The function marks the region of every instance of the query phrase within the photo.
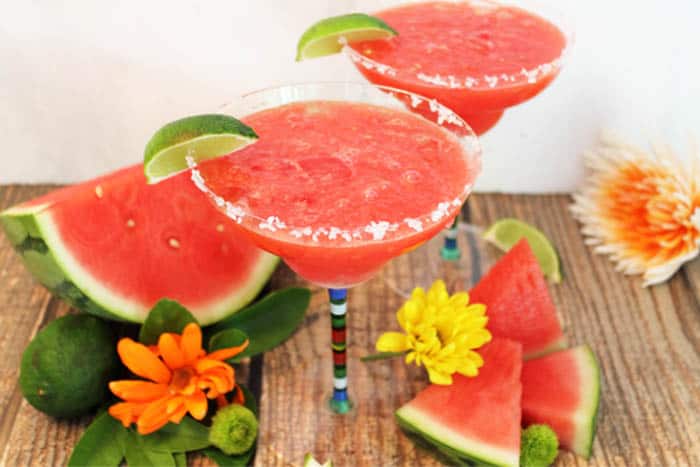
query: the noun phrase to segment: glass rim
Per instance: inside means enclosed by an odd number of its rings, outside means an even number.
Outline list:
[[[423,73],[408,72],[380,62],[362,54],[348,44],[344,45],[342,51],[357,66],[361,66],[369,70],[375,70],[380,74],[398,79],[402,76],[419,81],[422,85],[442,88],[481,91],[488,89],[505,89],[526,84],[533,84],[560,72],[568,58],[575,41],[575,34],[569,17],[556,8],[537,0],[528,0],[515,2],[511,0],[439,0],[450,3],[466,3],[496,7],[513,6],[535,15],[551,23],[564,35],[566,42],[559,56],[550,61],[529,69],[523,67],[511,73],[501,73],[494,75],[467,75],[458,77],[451,75],[430,75]],[[414,3],[425,3],[429,0],[403,0],[395,5],[383,9],[387,10]]]
[[[456,215],[473,189],[474,183],[482,168],[481,160],[482,150],[477,136],[466,122],[453,111],[436,100],[397,88],[366,83],[347,81],[322,81],[286,84],[271,86],[243,94],[237,98],[218,107],[218,111],[224,111],[238,104],[245,105],[246,100],[268,93],[277,93],[284,90],[330,87],[377,91],[382,98],[387,100],[387,104],[375,102],[365,99],[348,96],[344,99],[311,98],[291,98],[284,102],[275,103],[266,108],[273,108],[291,103],[312,100],[322,100],[356,102],[403,110],[436,125],[457,139],[461,147],[463,156],[470,170],[469,179],[463,190],[452,199],[438,201],[432,211],[413,218],[407,218],[400,222],[391,222],[379,220],[350,229],[340,229],[328,224],[316,227],[291,225],[277,216],[262,217],[241,205],[223,198],[208,186],[192,157],[187,158],[192,180],[199,190],[208,195],[219,209],[228,217],[239,224],[250,222],[256,223],[255,231],[262,235],[279,235],[286,232],[290,238],[284,242],[305,243],[304,237],[310,237],[313,242],[327,247],[318,240],[325,236],[326,240],[335,241],[342,246],[349,246],[354,243],[366,243],[388,241],[395,241],[419,234],[442,220]],[[409,97],[413,108],[423,105],[437,115],[437,121],[433,121],[413,112],[400,100],[392,96],[396,94]],[[445,127],[445,123],[460,129],[460,134]],[[235,116],[241,118],[264,109],[257,109],[242,115]],[[387,233],[401,232],[386,239]]]

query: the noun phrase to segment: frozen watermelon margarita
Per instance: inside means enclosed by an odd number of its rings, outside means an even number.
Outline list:
[[[192,177],[196,185],[259,247],[279,256],[303,278],[330,289],[333,336],[334,370],[334,393],[330,407],[341,413],[349,411],[345,362],[345,331],[346,289],[370,278],[388,261],[434,236],[454,219],[469,193],[480,170],[480,149],[475,135],[463,120],[443,106],[407,92],[363,84],[329,83],[285,86],[251,93],[223,111],[238,116],[257,133],[259,140],[229,155],[193,164]],[[406,99],[410,108],[434,113],[436,124],[406,109]]]
[[[245,116],[241,119],[260,136],[257,142],[229,155],[200,163],[192,172],[198,186],[262,248],[279,256],[302,277],[316,284],[333,288],[351,287],[369,279],[387,261],[433,236],[456,216],[480,169],[479,147],[476,138],[463,121],[446,108],[405,92],[387,89],[387,95],[370,85],[341,83],[288,86],[266,90],[246,96],[241,101],[242,107],[231,107],[231,113]],[[441,113],[441,126],[407,111],[397,94],[413,101],[413,107],[424,107],[429,112]]]
[[[373,83],[395,87],[436,99],[457,113],[480,135],[497,123],[506,108],[516,105],[538,94],[549,85],[559,72],[571,39],[558,24],[563,22],[555,13],[547,11],[541,7],[533,8],[536,13],[505,3],[481,0],[426,2],[390,2],[398,5],[374,14],[396,31],[397,35],[386,39],[352,42],[344,49],[362,74]]]

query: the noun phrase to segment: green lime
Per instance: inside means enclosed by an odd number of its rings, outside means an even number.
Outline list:
[[[535,227],[522,221],[511,218],[504,218],[493,223],[486,231],[483,235],[483,238],[496,246],[503,251],[507,251],[515,245],[521,238],[526,238],[532,249],[544,273],[552,282],[557,283],[561,282],[561,277],[559,259],[557,254],[553,246],[547,237],[539,230]]]
[[[334,54],[341,51],[345,43],[368,40],[385,39],[399,34],[381,19],[361,13],[354,13],[324,19],[314,24],[303,33],[297,45],[297,61]]]
[[[120,367],[114,334],[108,323],[96,317],[85,314],[63,316],[53,321],[38,333],[26,348],[22,357],[19,380],[21,392],[29,403],[37,409],[51,416],[64,418],[82,415],[108,398],[108,384]]]
[[[147,143],[144,154],[144,172],[149,183],[156,183],[188,168],[186,157],[190,157],[196,162],[225,155],[250,144],[256,141],[258,137],[254,130],[233,117],[226,115],[208,114],[187,117],[167,124],[158,130]]]

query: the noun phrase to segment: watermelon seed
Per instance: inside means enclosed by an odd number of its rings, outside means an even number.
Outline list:
[[[95,193],[97,197],[97,198],[101,199],[102,198],[104,193],[103,189],[101,185],[97,185],[95,188]]]
[[[126,226],[130,228],[136,227],[135,226],[135,221],[132,219],[128,219],[126,223]]]
[[[169,242],[169,246],[175,249],[179,249],[180,245],[180,242],[175,238],[170,238],[168,244]]]
[[[216,230],[219,232],[224,232],[224,226],[222,224],[218,224],[216,227]]]

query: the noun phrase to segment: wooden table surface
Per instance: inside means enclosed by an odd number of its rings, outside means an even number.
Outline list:
[[[700,466],[700,261],[689,264],[667,284],[643,289],[639,279],[622,276],[604,257],[594,256],[584,244],[577,225],[568,212],[569,197],[564,195],[531,196],[477,195],[470,200],[471,222],[484,226],[501,217],[513,216],[537,225],[553,240],[561,255],[565,280],[550,288],[571,344],[589,343],[596,352],[602,365],[603,381],[601,410],[591,465],[642,466]],[[324,408],[331,384],[329,321],[325,291],[316,288],[304,325],[284,345],[253,360],[241,373],[260,400],[261,420],[256,466],[300,465],[304,453],[311,450],[319,459],[332,458],[335,466],[356,465],[368,466],[439,465],[430,454],[407,439],[394,423],[392,412],[427,384],[424,372],[398,360],[361,364],[359,357],[372,351],[373,343],[382,331],[396,329],[395,314],[403,299],[387,286],[389,278],[410,285],[412,266],[400,258],[389,264],[377,278],[350,291],[349,334],[349,362],[350,388],[358,407],[348,416],[333,416]],[[90,419],[58,422],[36,411],[22,399],[17,380],[22,351],[35,332],[50,320],[70,310],[33,281],[4,236],[0,235],[0,448],[0,466],[64,465],[74,444]],[[48,186],[0,186],[0,210],[50,190]],[[283,265],[274,275],[271,286],[275,288],[302,282]],[[582,459],[562,451],[556,465],[589,465]],[[211,465],[206,459],[191,455],[190,464]]]

